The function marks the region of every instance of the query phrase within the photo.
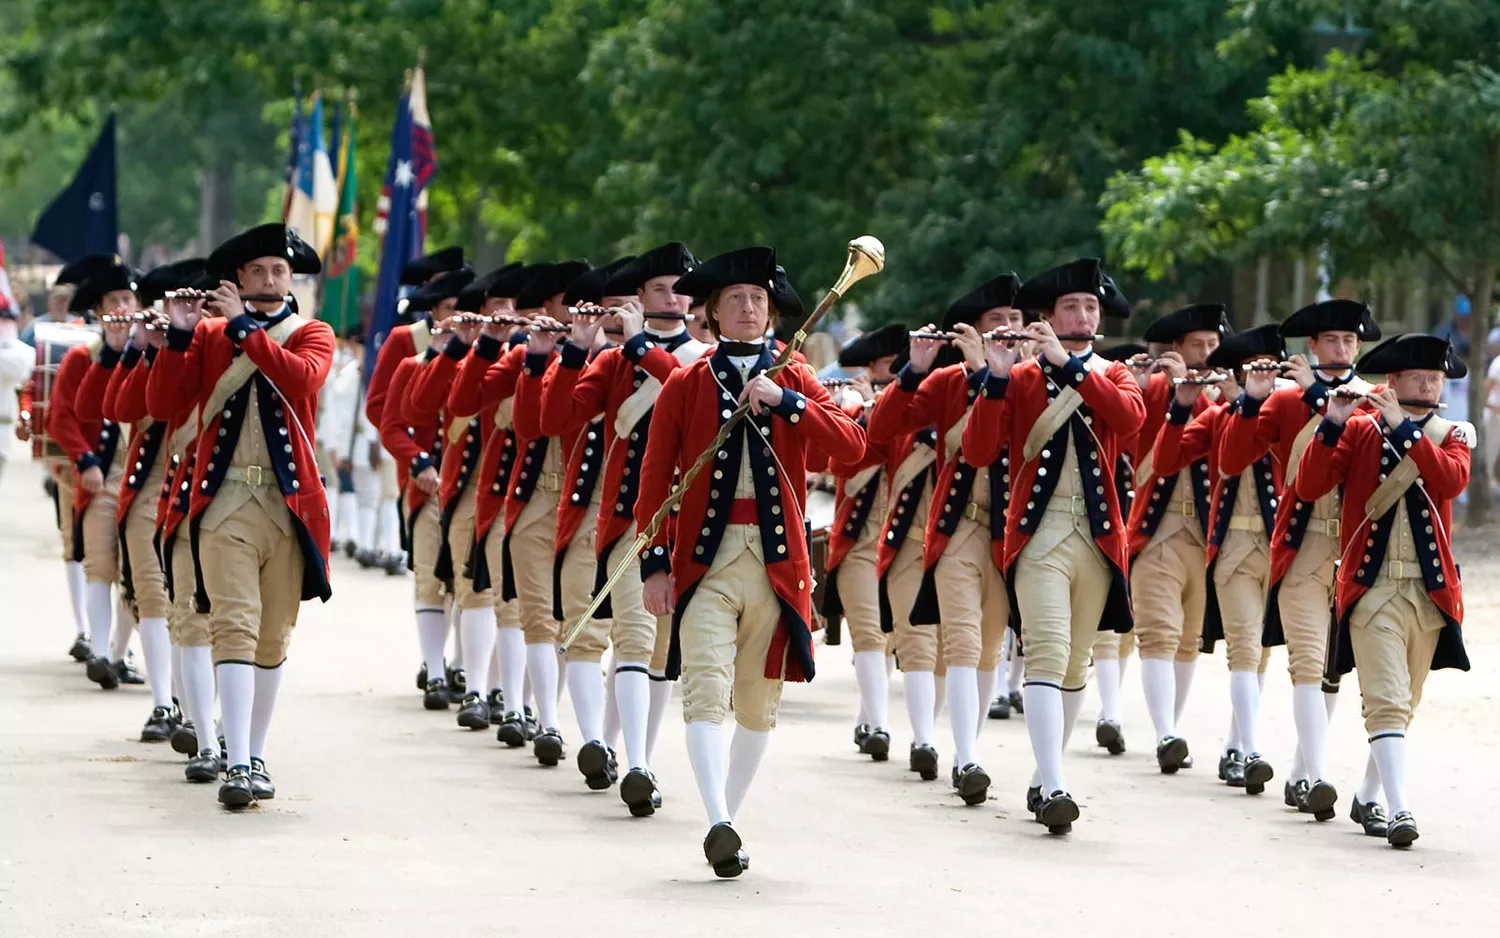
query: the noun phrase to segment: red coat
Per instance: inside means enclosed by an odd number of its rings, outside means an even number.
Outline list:
[[[759,435],[747,425],[738,427],[719,457],[690,483],[680,503],[675,544],[663,524],[641,559],[643,579],[657,572],[673,573],[676,599],[667,673],[673,677],[680,673],[681,657],[678,630],[681,616],[713,558],[727,525],[744,445],[748,445],[767,574],[782,607],[781,627],[770,643],[764,670],[765,676],[803,682],[815,676],[810,624],[812,575],[805,527],[806,453],[814,444],[835,461],[858,461],[865,445],[864,433],[848,415],[835,406],[810,368],[793,364],[777,374],[776,382],[786,389],[781,405],[753,419],[769,437],[775,460],[765,454]],[[674,373],[665,385],[654,410],[637,508],[642,518],[650,516],[665,502],[678,470],[685,471],[711,443],[745,386],[736,367],[719,350]],[[767,349],[753,370],[758,373],[773,362]]]
[[[125,351],[119,363],[111,372],[104,402],[104,417],[122,426],[130,426],[126,465],[126,475],[119,490],[117,520],[121,525],[137,497],[141,492],[158,460],[162,459],[167,427],[166,421],[154,421],[144,430],[138,425],[149,417],[146,399],[146,389],[150,363],[140,350],[131,348]]]
[[[1112,584],[1100,625],[1123,633],[1132,627],[1127,573],[1129,544],[1114,476],[1120,453],[1145,422],[1145,410],[1141,388],[1126,366],[1114,361],[1095,371],[1072,355],[1064,366],[1053,366],[1040,357],[1017,363],[1005,379],[986,376],[985,392],[975,404],[963,436],[964,459],[977,466],[991,465],[1005,449],[1019,457],[1009,461],[1010,490],[1029,496],[1009,501],[1000,568],[1006,572],[1008,585],[1013,583],[1013,566],[1036,529],[1066,453],[1062,446],[1049,446],[1047,452],[1057,455],[1026,460],[1021,458],[1028,433],[1050,403],[1049,387],[1073,386],[1084,402],[1053,439],[1069,434],[1069,445],[1075,446],[1079,468],[1086,480],[1095,472],[1102,503],[1085,498],[1095,542],[1112,568]],[[1098,441],[1097,448],[1077,445],[1080,438]],[[1020,619],[1012,589],[1012,622]],[[1038,475],[1045,462],[1053,465],[1053,471]]]
[[[411,477],[430,467],[440,467],[442,448],[442,414],[431,415],[426,419],[407,420],[407,403],[415,378],[422,372],[423,358],[412,356],[400,361],[387,387],[387,400],[395,402],[392,406],[381,408],[382,422],[378,428],[381,442],[394,461],[399,486],[404,496],[407,517],[403,519],[405,529],[409,532],[412,520],[429,499],[427,492],[409,484]]]
[[[1440,446],[1431,441],[1410,418],[1388,432],[1377,415],[1356,415],[1342,427],[1324,419],[1302,457],[1294,485],[1297,498],[1312,502],[1340,484],[1343,488],[1340,540],[1344,560],[1339,566],[1335,590],[1335,612],[1338,629],[1335,663],[1338,673],[1345,673],[1356,666],[1348,633],[1350,615],[1360,597],[1374,584],[1386,553],[1396,511],[1394,506],[1383,518],[1365,518],[1365,505],[1384,475],[1400,460],[1398,454],[1411,457],[1421,474],[1403,496],[1413,528],[1413,540],[1420,562],[1426,591],[1446,621],[1433,656],[1432,668],[1470,669],[1461,634],[1464,611],[1459,573],[1451,553],[1451,502],[1463,492],[1469,480],[1471,452],[1454,428],[1449,430]],[[1439,525],[1422,524],[1435,511]]]
[[[1140,467],[1148,452],[1152,455],[1150,475],[1142,479],[1134,497],[1130,501],[1129,520],[1130,552],[1132,559],[1151,542],[1167,513],[1166,509],[1182,501],[1182,494],[1175,491],[1179,481],[1177,473],[1164,473],[1159,463],[1156,447],[1173,395],[1173,390],[1167,375],[1159,373],[1152,375],[1143,394],[1147,414],[1141,429],[1127,447],[1132,467]],[[1191,462],[1193,480],[1196,487],[1193,493],[1200,529],[1207,535],[1210,498],[1209,473],[1206,458]],[[1195,416],[1211,404],[1206,395],[1200,395],[1192,412]]]
[[[81,486],[80,473],[91,467],[98,467],[107,476],[122,438],[119,427],[103,420],[102,409],[108,374],[101,369],[94,375],[93,351],[83,344],[71,347],[61,361],[53,383],[47,414],[47,432],[74,463],[74,514],[70,522],[73,526],[73,560],[82,561],[84,554],[81,520],[93,496]],[[99,348],[99,355],[118,355],[102,344]]]
[[[190,528],[196,537],[196,522],[210,504],[229,466],[227,459],[213,451],[222,430],[236,437],[247,419],[262,419],[275,481],[286,502],[304,560],[302,600],[331,597],[328,568],[330,534],[327,501],[314,454],[318,394],[331,367],[335,344],[333,330],[322,321],[310,320],[289,336],[283,346],[273,342],[252,315],[244,314],[231,319],[203,319],[192,333],[171,328],[151,370],[147,388],[148,406],[153,413],[176,413],[208,402],[219,379],[230,366],[237,350],[254,362],[259,371],[248,380],[259,382],[260,415],[248,413],[248,397],[243,388],[229,398],[222,411],[200,414],[189,503]],[[278,437],[286,441],[280,448],[274,444]]]
[[[400,362],[420,352],[425,352],[430,340],[430,322],[425,319],[413,325],[399,325],[393,328],[381,345],[377,355],[377,359],[365,392],[365,413],[370,424],[378,429],[381,425],[390,383]]]

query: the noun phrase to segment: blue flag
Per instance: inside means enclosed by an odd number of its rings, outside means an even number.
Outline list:
[[[117,177],[115,119],[112,113],[72,181],[40,215],[31,237],[32,242],[46,249],[67,263],[89,254],[114,255],[118,249]]]

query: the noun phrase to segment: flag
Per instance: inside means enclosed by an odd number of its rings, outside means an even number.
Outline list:
[[[332,239],[335,214],[338,206],[338,191],[324,140],[321,97],[315,91],[309,115],[303,127],[298,166],[284,222],[299,233],[321,257],[327,252]]]
[[[41,213],[30,239],[67,263],[89,254],[115,254],[118,246],[117,181],[115,118],[112,113],[71,183]]]
[[[8,310],[19,316],[20,312],[20,307],[12,293],[6,268],[4,248],[4,243],[0,240],[0,310]]]
[[[376,217],[376,232],[382,236],[381,254],[373,317],[367,337],[367,354],[365,360],[365,380],[374,366],[380,344],[397,322],[400,273],[405,264],[422,253],[425,236],[426,185],[436,169],[434,141],[426,105],[423,71],[419,66],[414,72],[409,85],[399,101],[388,163]]]
[[[321,318],[329,323],[337,332],[341,333],[359,321],[358,289],[358,270],[355,264],[357,249],[358,223],[357,216],[354,119],[352,110],[346,121],[341,107],[335,117],[333,140],[336,178],[339,197],[335,229],[326,261]]]
[[[291,127],[289,132],[290,140],[287,163],[284,173],[284,182],[285,186],[282,216],[284,224],[290,215],[293,195],[296,189],[298,173],[302,160],[304,129],[305,122],[302,98],[300,90],[300,83],[294,83],[295,110]]]

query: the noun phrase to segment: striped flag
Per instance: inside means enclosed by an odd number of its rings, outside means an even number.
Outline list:
[[[301,138],[298,166],[284,222],[296,231],[322,256],[326,254],[332,242],[338,203],[338,191],[323,133],[323,113],[320,93],[314,92],[310,112]]]

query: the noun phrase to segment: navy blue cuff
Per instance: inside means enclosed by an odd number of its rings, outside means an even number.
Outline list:
[[[640,556],[640,571],[643,583],[656,573],[671,573],[671,559],[670,552],[666,546],[658,545],[649,547]]]
[[[905,392],[912,393],[917,390],[928,372],[915,372],[909,362],[900,372],[898,378],[898,387]]]
[[[435,466],[435,461],[432,454],[423,451],[419,455],[411,460],[409,475],[415,477],[427,469]]]
[[[155,360],[160,350],[158,346],[152,345],[147,347],[144,353],[144,358],[148,365],[154,363]]]
[[[1170,423],[1178,425],[1184,425],[1188,423],[1192,415],[1193,408],[1192,405],[1184,405],[1177,401],[1174,396],[1170,403],[1167,420]]]
[[[524,371],[527,376],[540,379],[545,373],[550,358],[550,354],[532,352],[528,351],[524,359]]]
[[[560,346],[559,355],[559,367],[580,370],[587,364],[588,356],[588,351],[574,344],[566,339]],[[629,342],[625,347],[627,356],[629,355]]]
[[[1396,428],[1386,431],[1386,437],[1397,451],[1403,454],[1411,449],[1422,437],[1422,431],[1413,420],[1407,417]]]
[[[236,344],[240,344],[254,332],[262,328],[259,322],[247,312],[229,320],[226,326],[226,333]]]
[[[122,357],[122,352],[114,349],[106,343],[100,346],[99,356],[97,363],[102,367],[106,369],[113,369],[120,361]]]
[[[143,357],[143,350],[132,344],[124,352],[121,357],[120,363],[121,367],[127,370],[134,367]]]
[[[1042,368],[1045,375],[1055,380],[1059,386],[1071,385],[1076,388],[1081,384],[1088,373],[1088,369],[1080,359],[1075,356],[1071,355],[1063,366],[1056,366],[1043,358]]]
[[[1256,419],[1266,399],[1251,397],[1247,391],[1242,391],[1238,401],[1238,414],[1242,417],[1248,419]]]
[[[993,374],[987,374],[983,390],[984,398],[990,400],[1003,400],[1006,395],[1009,383],[1009,376],[997,376]]]
[[[462,361],[467,355],[470,349],[470,345],[454,336],[444,345],[443,354],[456,361]]]
[[[772,412],[794,424],[798,423],[806,411],[807,401],[806,397],[799,392],[788,388],[783,388],[782,399],[778,404],[771,408]]]
[[[96,453],[92,452],[88,452],[76,462],[77,470],[81,473],[92,467],[102,467],[102,461]]]
[[[1301,397],[1302,402],[1312,410],[1321,412],[1327,403],[1330,393],[1328,387],[1322,382],[1315,379],[1312,385],[1304,391]]]
[[[503,343],[499,339],[485,335],[480,335],[474,347],[474,354],[478,357],[492,362],[497,361],[503,349]]]
[[[190,348],[194,332],[193,330],[182,329],[169,325],[166,334],[167,346],[170,350],[178,352],[185,352]]]
[[[1344,424],[1339,424],[1325,417],[1320,423],[1316,432],[1316,439],[1331,448],[1336,446],[1345,428]]]

